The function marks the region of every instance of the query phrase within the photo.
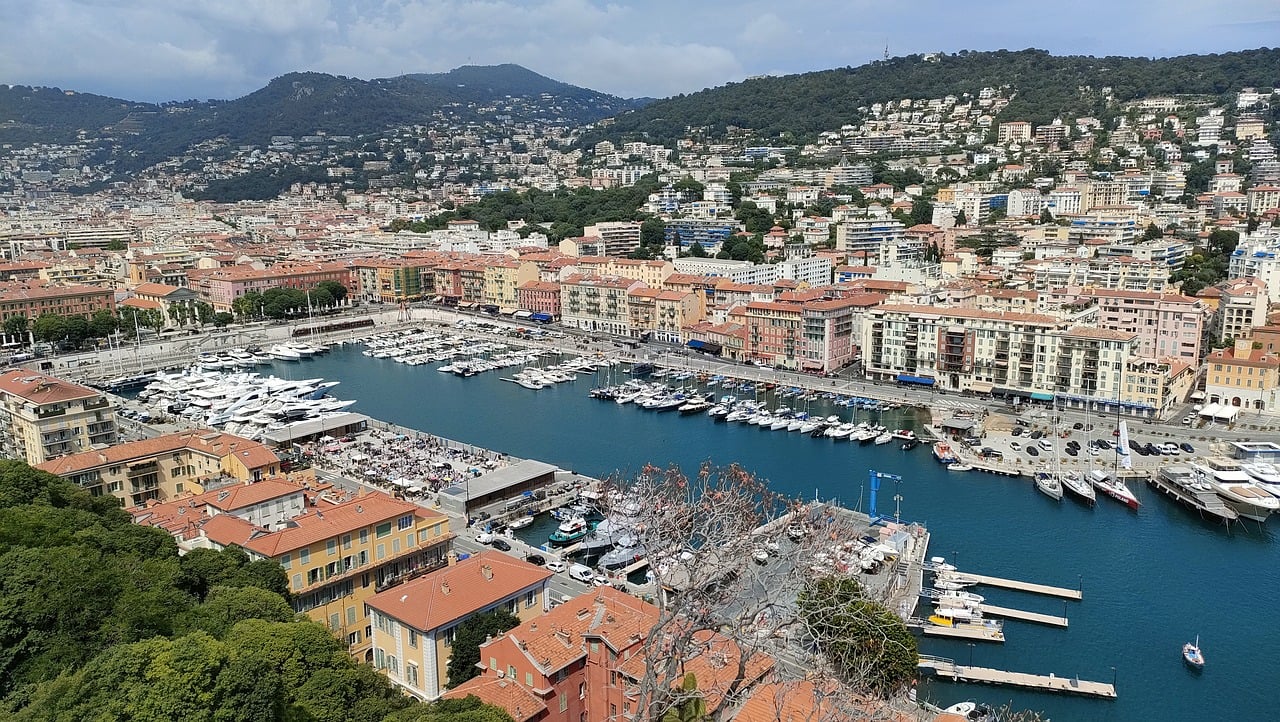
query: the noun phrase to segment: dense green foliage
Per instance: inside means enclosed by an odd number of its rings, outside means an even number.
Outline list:
[[[0,461],[0,716],[21,722],[44,720],[181,720],[195,722],[346,722],[510,722],[507,714],[471,699],[440,705],[421,705],[400,694],[379,672],[350,658],[343,643],[321,625],[299,618],[282,595],[288,587],[283,569],[270,561],[251,561],[242,550],[196,550],[179,558],[173,538],[163,530],[135,525],[111,497],[93,497],[71,483],[10,459]]]
[[[784,145],[860,120],[857,108],[902,97],[929,98],[978,93],[982,88],[1008,86],[1017,92],[1001,117],[1045,124],[1059,116],[1100,115],[1105,105],[1102,86],[1110,87],[1118,102],[1157,94],[1190,94],[1221,95],[1244,86],[1272,86],[1275,81],[1275,68],[1280,66],[1280,49],[1263,49],[1212,55],[1191,55],[1160,59],[1119,57],[1051,56],[1045,51],[1031,49],[1019,51],[971,52],[938,55],[933,61],[917,54],[851,67],[788,76],[759,78],[662,100],[618,117],[615,123],[583,137],[584,148],[603,139],[640,139],[668,142],[686,135],[686,128],[707,128],[712,137],[722,137],[729,126],[753,129],[758,136]]]
[[[325,183],[330,181],[324,168],[317,166],[304,166],[286,165],[254,170],[244,174],[213,180],[203,189],[190,191],[185,194],[195,200],[205,200],[223,203],[231,203],[246,200],[267,200],[275,198],[294,183]]]
[[[1210,234],[1204,247],[1196,247],[1184,262],[1183,266],[1169,277],[1171,282],[1180,284],[1181,291],[1184,295],[1195,296],[1204,288],[1215,284],[1227,278],[1231,254],[1235,249],[1239,241],[1239,232],[1218,229]]]
[[[232,310],[243,319],[262,317],[281,319],[314,311],[328,309],[345,298],[348,290],[341,284],[333,281],[322,281],[308,291],[290,288],[272,288],[263,292],[251,291],[247,292],[232,302]]]
[[[816,579],[797,598],[801,615],[818,647],[846,684],[861,692],[886,697],[892,696],[900,691],[915,677],[919,656],[915,638],[899,617],[887,608],[866,598],[858,582],[847,576],[827,576]]]
[[[506,228],[508,221],[523,220],[544,230],[552,241],[581,236],[585,226],[599,222],[641,220],[640,207],[659,186],[654,176],[647,176],[632,186],[595,190],[584,188],[547,192],[536,189],[520,192],[505,191],[487,195],[479,201],[417,222],[393,226],[393,230],[404,228],[416,232],[444,229],[451,220],[466,219],[478,221],[485,230],[492,231]]]
[[[495,638],[520,625],[520,619],[506,609],[496,609],[487,613],[474,615],[458,625],[453,643],[447,670],[449,687],[454,687],[480,674],[477,665],[480,660],[479,646],[491,637]]]

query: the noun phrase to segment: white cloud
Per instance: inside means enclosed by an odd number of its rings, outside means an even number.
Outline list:
[[[1251,20],[1222,25],[1216,5],[1170,0],[1153,13],[1148,2],[1123,3],[1083,0],[1027,14],[1015,0],[990,0],[977,23],[969,6],[949,0],[921,0],[906,14],[898,6],[870,0],[765,2],[761,0],[612,0],[42,0],[36,3],[0,2],[0,46],[5,49],[0,82],[50,85],[148,100],[195,97],[235,97],[259,88],[272,77],[295,70],[313,70],[367,78],[414,72],[439,72],[464,64],[518,63],[556,79],[624,96],[661,96],[698,89],[765,72],[789,73],[862,63],[880,56],[887,42],[892,54],[939,50],[1043,47],[1059,53],[1166,54],[1225,51],[1268,44],[1280,15],[1276,0],[1240,0],[1232,16]]]

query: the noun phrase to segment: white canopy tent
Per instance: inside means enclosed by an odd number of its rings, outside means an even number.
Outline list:
[[[1200,416],[1210,419],[1214,418],[1216,413],[1223,407],[1220,404],[1212,403],[1207,405],[1198,412]]]
[[[1229,422],[1235,419],[1241,411],[1240,407],[1225,405],[1221,405],[1215,413],[1214,418],[1215,420]]]

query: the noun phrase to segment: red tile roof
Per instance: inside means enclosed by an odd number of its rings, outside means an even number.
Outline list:
[[[275,557],[329,538],[411,514],[421,519],[434,519],[443,518],[441,514],[423,508],[409,502],[397,500],[384,493],[375,491],[347,502],[333,506],[321,512],[310,513],[292,519],[294,526],[249,540],[242,546],[268,557]]]
[[[415,629],[425,632],[441,628],[539,584],[554,576],[550,571],[496,551],[483,551],[453,565],[378,594],[367,600],[367,605]]]
[[[484,703],[505,709],[515,722],[526,722],[540,716],[547,708],[545,703],[522,685],[513,680],[488,676],[477,676],[444,693],[442,697],[446,699],[464,699],[472,694]]]
[[[99,397],[100,393],[92,389],[60,379],[25,369],[14,369],[0,375],[0,391],[31,401],[39,405]]]

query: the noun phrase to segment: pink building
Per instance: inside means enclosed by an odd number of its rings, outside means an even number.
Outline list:
[[[1104,329],[1137,334],[1138,340],[1135,352],[1143,358],[1177,358],[1198,359],[1200,355],[1201,341],[1208,310],[1202,300],[1178,294],[1089,288],[1069,295],[1096,302],[1099,310],[1097,326]],[[1051,298],[1059,302],[1068,300],[1064,291],[1056,291]]]
[[[546,281],[530,281],[517,288],[518,309],[532,313],[541,313],[549,315],[553,318],[559,318],[561,314],[561,289],[559,283]]]
[[[343,263],[298,263],[294,264],[278,264],[262,269],[245,266],[231,267],[189,272],[190,286],[196,289],[202,299],[212,304],[217,311],[230,311],[235,300],[252,291],[260,293],[275,288],[290,288],[307,291],[323,281],[335,281],[350,289],[352,285],[350,267]]]

